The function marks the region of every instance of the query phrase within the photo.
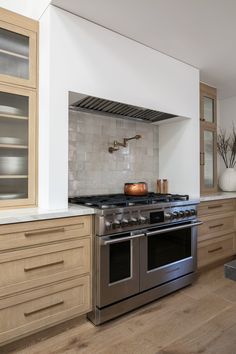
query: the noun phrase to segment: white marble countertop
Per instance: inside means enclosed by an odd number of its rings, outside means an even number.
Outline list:
[[[75,216],[88,215],[94,214],[95,212],[93,208],[83,206],[75,205],[69,205],[67,209],[49,210],[42,209],[36,208],[28,208],[12,209],[0,211],[0,225],[24,222],[44,220],[58,218],[71,217]]]
[[[209,201],[219,200],[224,199],[229,199],[236,198],[236,192],[217,192],[219,193],[215,193],[207,195],[202,195],[200,198],[200,202]]]

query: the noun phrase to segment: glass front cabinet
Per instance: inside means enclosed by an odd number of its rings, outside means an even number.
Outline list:
[[[216,89],[201,83],[200,86],[200,158],[201,192],[202,194],[206,193],[217,192],[217,148],[216,144],[217,140],[217,126],[216,103],[217,98],[216,93]]]
[[[36,204],[36,149],[37,136],[36,132],[37,104],[37,69],[36,51],[37,35],[37,22],[12,13],[0,8],[0,208],[8,207],[33,206]]]
[[[0,81],[13,84],[22,85],[32,87],[36,87],[36,42],[36,33],[27,29],[22,28],[5,22],[0,20]]]

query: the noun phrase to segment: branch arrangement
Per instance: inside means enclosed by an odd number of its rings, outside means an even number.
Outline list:
[[[228,168],[234,168],[236,164],[236,129],[234,125],[233,126],[232,133],[228,135],[227,135],[225,131],[220,131],[220,132],[217,137],[217,150],[219,154],[222,158],[227,169]]]

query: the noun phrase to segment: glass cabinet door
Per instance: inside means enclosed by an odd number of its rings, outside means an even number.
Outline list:
[[[5,22],[0,21],[0,81],[16,84],[25,85],[35,87],[36,85],[36,81],[35,72],[34,68],[36,64],[36,35],[35,33],[25,29],[22,29],[16,26],[4,23]]]
[[[205,188],[213,188],[214,186],[214,132],[212,131],[205,130],[203,134],[204,134],[204,184]]]
[[[216,131],[208,129],[201,129],[201,151],[200,155],[201,173],[201,191],[206,192],[215,191],[217,183],[216,166]]]
[[[217,130],[216,101],[217,98],[216,93],[217,95],[216,89],[201,83],[200,86],[200,162],[201,184],[201,193],[209,193],[217,191],[217,149],[216,142],[217,138],[216,134]]]
[[[32,106],[34,104],[35,94],[24,89],[12,88],[0,85],[0,204],[6,205],[6,200],[10,204],[17,200],[32,200],[34,197],[34,186],[32,186],[34,179],[32,172],[35,165],[35,148],[31,141],[34,136],[35,114],[33,113]]]
[[[203,118],[206,122],[210,123],[214,123],[215,121],[215,99],[211,97],[205,96],[203,96]]]

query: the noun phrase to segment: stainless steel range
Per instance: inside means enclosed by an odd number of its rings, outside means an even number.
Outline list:
[[[201,224],[197,219],[197,201],[189,200],[188,195],[177,195],[149,193],[146,197],[129,197],[122,194],[71,198],[69,202],[91,206],[96,209],[95,224],[93,279],[93,310],[87,317],[96,325],[104,322],[192,283],[196,277],[197,255],[197,226]]]

